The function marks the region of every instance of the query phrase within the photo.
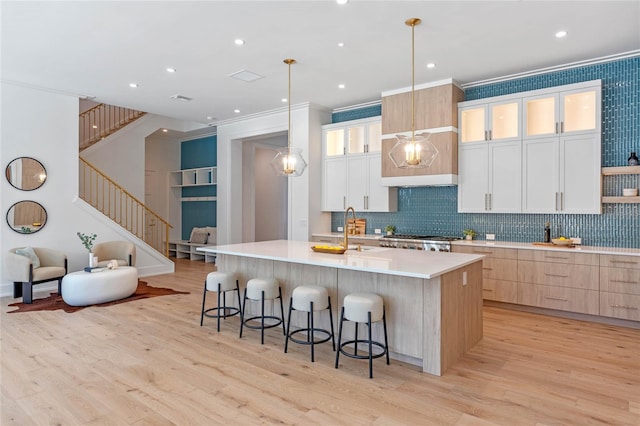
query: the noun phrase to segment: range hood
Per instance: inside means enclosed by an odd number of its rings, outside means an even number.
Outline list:
[[[388,154],[396,142],[396,135],[411,136],[411,101],[411,87],[382,93],[382,185],[390,187],[403,187],[457,185],[458,161],[458,119],[457,104],[463,100],[464,94],[461,88],[451,79],[416,86],[415,95],[415,134],[430,133],[429,139],[438,149],[439,153],[431,167],[425,168],[396,168]]]

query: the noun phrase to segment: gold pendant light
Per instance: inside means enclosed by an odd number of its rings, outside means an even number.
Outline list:
[[[302,175],[307,165],[301,154],[301,150],[297,148],[292,148],[291,143],[292,136],[291,119],[291,65],[296,63],[295,59],[285,59],[283,62],[288,65],[289,72],[288,77],[288,143],[286,148],[280,148],[271,163],[271,165],[278,176],[297,177]]]
[[[415,26],[421,24],[421,19],[417,18],[411,18],[405,21],[406,25],[411,27],[412,31],[412,78],[411,101],[411,136],[397,135],[397,141],[393,148],[389,151],[389,156],[396,167],[401,168],[429,168],[439,153],[434,144],[428,140],[432,134],[426,133],[419,135],[415,135],[415,35]]]

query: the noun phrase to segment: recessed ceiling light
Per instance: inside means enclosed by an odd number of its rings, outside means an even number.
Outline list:
[[[164,128],[166,129],[162,129],[162,132],[167,133],[168,131],[168,129]]]
[[[140,86],[136,83],[131,83],[130,82],[129,87],[134,88],[136,88]]]
[[[283,98],[280,100],[284,103],[285,103],[289,100],[287,98]]]
[[[245,41],[241,39],[235,39],[234,42],[236,45],[240,46],[245,44]]]
[[[166,68],[166,71],[170,73],[175,73],[176,71],[176,69],[174,68]]]
[[[235,109],[234,112],[235,113],[240,113],[240,110],[239,109]]]
[[[338,47],[344,47],[344,43],[343,42],[339,42],[338,45]]]
[[[98,126],[94,124],[93,126],[92,124],[92,128],[94,129],[97,129],[98,127]]]
[[[211,116],[207,116],[206,119],[209,120],[213,120],[213,117]]]
[[[339,89],[343,89],[345,88],[345,84],[339,84],[338,87]]]
[[[555,35],[556,38],[562,38],[566,36],[567,35],[567,31],[563,30],[556,32]]]
[[[428,68],[430,69],[435,68],[435,63],[428,63],[427,65],[427,69]]]
[[[349,0],[336,0],[336,3],[339,5],[343,5],[347,4]]]

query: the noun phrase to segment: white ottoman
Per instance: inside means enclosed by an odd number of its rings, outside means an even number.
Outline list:
[[[120,267],[114,270],[106,269],[100,272],[90,272],[81,271],[70,273],[64,276],[62,283],[62,298],[68,305],[75,306],[83,306],[104,303],[128,297],[135,293],[138,283],[138,276],[136,267]]]

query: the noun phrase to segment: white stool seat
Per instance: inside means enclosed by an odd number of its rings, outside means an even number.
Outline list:
[[[383,300],[379,295],[370,293],[353,293],[345,296],[343,305],[344,307],[344,319],[355,322],[366,323],[368,322],[368,312],[371,312],[371,323],[383,320],[384,308]]]
[[[326,288],[319,286],[299,286],[294,289],[292,293],[292,305],[294,310],[309,312],[310,310],[310,302],[313,302],[313,311],[320,311],[328,308],[328,293]]]
[[[215,271],[217,272],[211,272],[207,275],[206,280],[206,291],[218,292],[218,284],[220,284],[220,291],[227,291],[236,290],[236,282],[237,278],[235,273],[229,272]]]
[[[274,278],[253,278],[248,281],[247,284],[245,297],[251,300],[258,301],[262,299],[262,291],[264,291],[264,299],[266,300],[279,298],[280,293],[278,280]]]

